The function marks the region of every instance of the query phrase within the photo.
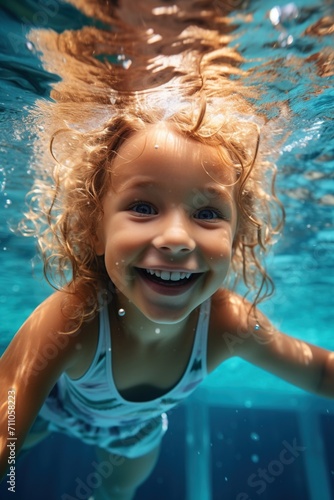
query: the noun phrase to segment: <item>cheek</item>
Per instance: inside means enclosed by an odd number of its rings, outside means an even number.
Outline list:
[[[220,234],[215,236],[211,241],[208,237],[206,240],[206,246],[207,250],[206,251],[207,255],[210,255],[210,259],[215,261],[218,264],[231,259],[232,255],[233,242],[233,238],[232,233],[228,235],[225,231]]]
[[[130,286],[133,281],[133,276],[131,270],[127,268],[123,259],[118,260],[114,259],[106,258],[105,263],[107,272],[110,279],[119,291],[123,292]]]
[[[122,291],[122,289],[130,285],[133,280],[134,274],[130,264],[134,261],[136,253],[136,247],[134,243],[134,238],[128,239],[128,244],[123,238],[119,238],[115,233],[115,237],[110,240],[107,244],[104,257],[106,269],[109,277],[118,289]]]

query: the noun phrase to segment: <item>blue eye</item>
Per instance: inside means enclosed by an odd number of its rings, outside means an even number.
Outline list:
[[[222,215],[218,210],[210,208],[205,208],[198,210],[195,215],[195,218],[209,221],[217,219],[225,219]]]
[[[144,202],[137,202],[130,207],[130,210],[140,215],[146,216],[150,215],[154,215],[157,213],[153,206],[148,203]]]

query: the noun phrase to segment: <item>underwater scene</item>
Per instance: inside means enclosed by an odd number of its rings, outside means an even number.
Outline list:
[[[128,74],[128,89],[138,90],[166,83],[178,68],[180,54],[188,43],[204,54],[206,50],[225,50],[218,60],[234,85],[241,83],[249,89],[249,98],[273,124],[264,140],[277,167],[276,193],[285,210],[286,220],[283,233],[266,257],[266,268],[275,285],[274,294],[258,306],[280,330],[292,336],[334,351],[334,9],[332,0],[308,0],[280,3],[270,0],[229,1],[151,0],[146,2],[77,0],[0,0],[0,241],[1,269],[0,313],[1,319],[0,354],[4,351],[26,318],[54,290],[45,280],[35,238],[24,237],[17,228],[26,212],[26,197],[32,186],[39,152],[36,148],[36,131],[33,110],[36,102],[52,100],[51,93],[66,90],[66,58],[72,58],[79,66],[96,57],[96,73],[92,72],[90,85],[99,93],[108,82],[101,77],[103,63],[122,80]],[[169,412],[169,428],[162,442],[161,454],[154,472],[136,493],[135,500],[294,500],[334,500],[334,401],[312,395],[236,357],[218,367],[184,403]],[[0,484],[0,499],[69,500],[92,499],[103,475],[111,473],[118,463],[98,464],[89,445],[55,432],[17,460],[15,491],[10,491],[7,479]],[[91,54],[80,38],[85,29],[92,29],[98,40],[96,52]],[[87,112],[97,124],[109,111],[100,106]],[[140,79],[140,66],[152,65],[152,72],[145,81]],[[144,52],[135,39],[142,31],[147,38]],[[53,60],[48,53],[59,41],[59,58]],[[189,29],[195,24],[204,32],[196,35]],[[48,38],[48,29],[61,36]],[[217,48],[212,40],[218,35],[221,39]],[[77,69],[76,84],[80,85],[80,73]],[[104,29],[111,35],[104,42]],[[87,103],[91,91],[87,85]]]

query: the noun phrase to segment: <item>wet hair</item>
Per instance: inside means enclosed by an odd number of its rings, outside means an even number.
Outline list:
[[[215,62],[215,56],[192,56],[192,64],[186,73],[179,74],[174,71],[171,78],[146,90],[122,89],[117,77],[117,85],[100,85],[95,89],[86,82],[84,66],[81,75],[81,88],[78,80],[61,82],[52,93],[54,101],[39,102],[36,113],[39,130],[36,145],[36,180],[30,195],[30,207],[24,232],[36,235],[43,259],[45,275],[52,285],[80,296],[83,305],[70,314],[76,329],[86,320],[94,316],[99,308],[99,293],[109,289],[110,281],[105,269],[103,257],[96,255],[94,241],[96,228],[103,215],[102,201],[110,186],[114,159],[123,143],[138,131],[144,131],[150,125],[164,123],[178,134],[216,148],[220,155],[222,168],[234,169],[236,179],[234,189],[239,221],[234,243],[231,269],[224,286],[233,289],[241,280],[246,287],[246,292],[251,293],[253,306],[273,293],[273,283],[263,264],[265,251],[275,242],[283,224],[284,212],[274,190],[275,164],[268,159],[266,139],[262,131],[271,129],[264,116],[259,115],[249,101],[253,92],[227,76]],[[44,153],[47,142],[51,158]],[[76,73],[80,70],[76,60]],[[98,72],[104,72],[98,64]],[[189,63],[189,52],[186,58]]]

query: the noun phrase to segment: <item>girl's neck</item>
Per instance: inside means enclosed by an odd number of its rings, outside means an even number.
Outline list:
[[[115,297],[110,304],[110,312],[113,324],[117,325],[117,329],[128,338],[141,344],[150,344],[160,342],[169,341],[183,335],[187,331],[196,330],[198,315],[198,308],[194,310],[191,314],[179,322],[170,324],[158,323],[152,321],[148,318],[135,306],[120,297]]]

